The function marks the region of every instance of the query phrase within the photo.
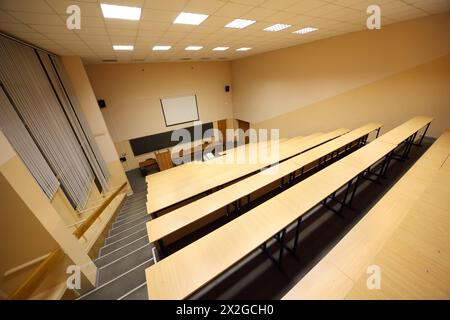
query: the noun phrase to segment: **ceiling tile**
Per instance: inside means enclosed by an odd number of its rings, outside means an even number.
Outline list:
[[[147,8],[155,9],[160,10],[169,10],[180,11],[184,8],[188,1],[189,0],[146,0],[145,3],[144,7]]]
[[[168,0],[104,0],[108,3],[143,7],[141,21],[130,21],[114,19],[104,19],[99,6],[100,0],[0,0],[0,27],[3,31],[56,53],[81,55],[84,61],[97,61],[101,59],[118,57],[121,62],[152,61],[176,61],[180,62],[180,58],[188,57],[193,61],[201,61],[205,58],[222,61],[221,58],[234,59],[348,33],[364,29],[367,16],[366,9],[374,1],[370,0]],[[450,10],[450,0],[377,0],[376,3],[381,6],[383,25]],[[172,23],[180,11],[203,13],[210,15],[200,26],[180,25]],[[82,13],[81,30],[72,31],[67,29],[65,23],[67,15],[65,11],[69,4],[79,5]],[[258,21],[254,24],[241,30],[223,27],[235,18],[244,18]],[[276,23],[292,24],[291,28],[274,33],[265,32],[261,29]],[[111,49],[113,44],[133,44],[136,49],[132,52],[115,52]],[[291,32],[307,26],[320,28],[316,32],[300,36]],[[165,52],[154,52],[150,49],[156,44],[172,45],[172,50]],[[188,45],[201,45],[205,48],[197,52],[187,52],[183,49]],[[231,49],[223,52],[213,52],[212,48],[225,45]],[[246,46],[253,48],[250,52],[235,52],[236,48]]]
[[[278,10],[282,10],[287,8],[299,2],[298,0],[280,0],[274,1],[268,0],[261,4],[261,7]]]
[[[187,4],[183,9],[184,12],[196,13],[205,14],[212,14],[226,4],[225,3],[224,1],[212,0],[189,0]]]
[[[179,13],[179,11],[170,11],[160,10],[148,9],[144,9],[142,15],[141,19],[144,21],[168,22],[172,23],[175,20]]]
[[[52,9],[48,5],[44,0],[0,0],[0,9],[4,10],[15,11],[31,12],[36,13],[53,13]]]
[[[69,5],[76,5],[80,7],[81,17],[95,17],[103,17],[99,3],[93,3],[76,1],[58,0],[46,0],[51,8],[58,14],[68,16],[67,11],[66,11]],[[111,1],[105,1],[109,3]]]
[[[18,20],[24,23],[28,24],[32,24],[39,25],[39,24],[46,25],[64,25],[65,27],[65,21],[61,19],[58,15],[54,14],[42,14],[26,12],[15,12],[11,11],[10,14]]]
[[[232,18],[236,18],[241,16],[245,14],[251,10],[253,8],[250,6],[243,5],[241,4],[231,3],[227,3],[213,14],[216,16],[219,16]]]

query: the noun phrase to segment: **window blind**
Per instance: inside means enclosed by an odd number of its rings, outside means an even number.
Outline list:
[[[0,59],[2,63],[0,70],[0,79],[9,95],[19,115],[45,158],[60,182],[67,196],[77,210],[81,210],[85,207],[94,179],[94,174],[74,131],[69,122],[54,90],[45,73],[35,49],[20,44],[4,37],[0,37]]]
[[[38,51],[39,58],[48,75],[50,81],[56,93],[65,114],[79,142],[96,178],[101,190],[105,192],[108,190],[107,178],[109,178],[109,172],[98,149],[97,145],[89,128],[88,124],[79,108],[75,98],[71,91],[71,86],[65,75],[64,70],[57,59],[53,59],[46,53],[42,51]],[[58,68],[56,68],[56,63],[58,63]],[[62,81],[63,77],[65,81]]]
[[[56,177],[33,140],[24,124],[16,112],[2,84],[0,86],[0,127],[6,137],[26,166],[45,194],[51,199],[55,194],[60,184]]]

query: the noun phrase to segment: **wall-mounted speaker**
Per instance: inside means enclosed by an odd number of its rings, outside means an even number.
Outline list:
[[[98,104],[100,108],[106,108],[106,104],[104,100],[98,100]]]
[[[231,86],[227,85],[225,87],[225,92],[230,92],[230,87]]]

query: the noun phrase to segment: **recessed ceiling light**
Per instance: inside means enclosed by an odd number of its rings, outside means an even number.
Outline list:
[[[134,50],[134,46],[132,45],[113,45],[113,49],[117,51],[130,51]]]
[[[274,25],[273,25],[262,30],[272,32],[277,32],[290,27],[292,26],[288,24],[276,24]]]
[[[167,45],[157,45],[153,46],[152,50],[155,51],[166,51],[171,49],[171,46]]]
[[[317,29],[318,31],[318,28],[312,27],[307,27],[303,28],[292,33],[299,34],[304,34],[316,31]]]
[[[242,29],[247,27],[255,23],[257,21],[251,20],[240,19],[236,19],[226,25],[225,27],[230,28]]]
[[[191,13],[181,12],[177,17],[173,23],[178,24],[198,25],[199,25],[205,20],[208,18],[208,15],[202,14]]]
[[[252,49],[253,48],[243,47],[235,50],[238,51],[248,51]]]
[[[225,51],[229,49],[229,47],[217,47],[212,50],[214,51]]]
[[[113,5],[101,3],[100,5],[103,13],[104,18],[122,19],[131,20],[139,20],[141,15],[141,8],[137,7],[121,6],[117,5]]]
[[[187,51],[197,51],[202,49],[204,47],[200,46],[189,46],[184,49]]]

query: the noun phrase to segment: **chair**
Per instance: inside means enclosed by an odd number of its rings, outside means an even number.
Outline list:
[[[171,154],[169,150],[163,150],[165,151],[160,151],[155,153],[156,157],[156,161],[158,164],[160,171],[163,171],[169,169],[173,167],[173,163],[171,158]]]

